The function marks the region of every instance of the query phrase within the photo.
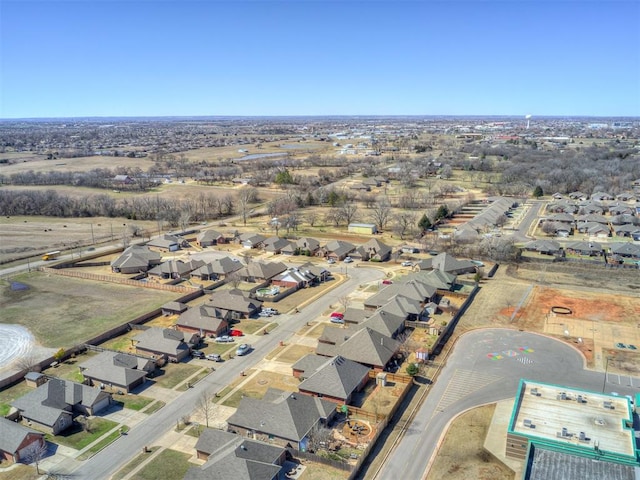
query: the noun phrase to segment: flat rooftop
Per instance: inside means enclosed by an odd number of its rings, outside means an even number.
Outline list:
[[[637,480],[638,467],[613,463],[606,461],[600,461],[589,458],[551,450],[538,446],[532,446],[523,479],[528,480],[547,480],[551,479],[574,480]]]
[[[628,398],[533,382],[522,380],[518,397],[516,401],[509,430],[514,433],[545,442],[549,441],[568,447],[575,447],[608,452],[635,458],[635,446],[634,430],[628,426],[633,424],[631,405]]]

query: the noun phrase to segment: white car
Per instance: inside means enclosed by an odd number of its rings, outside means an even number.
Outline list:
[[[327,262],[329,263],[327,264],[335,264],[335,259],[331,258],[329,258]]]
[[[353,261],[354,260],[350,257],[348,256],[344,258],[343,262],[346,263],[352,263]]]
[[[405,261],[400,264],[404,267],[409,267],[413,266],[413,263],[410,261]]]

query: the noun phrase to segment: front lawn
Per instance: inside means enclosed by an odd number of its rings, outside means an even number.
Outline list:
[[[90,422],[91,432],[84,431],[83,426],[76,422],[68,429],[56,436],[46,435],[46,439],[51,442],[73,448],[77,450],[81,450],[107,433],[118,425],[117,423],[100,417],[90,417]]]
[[[155,480],[159,479],[168,480],[182,480],[190,467],[197,466],[187,461],[192,455],[169,449],[166,449],[156,456],[151,462],[146,465],[139,471],[131,477],[131,480]]]
[[[113,398],[116,403],[122,404],[124,408],[127,408],[133,410],[138,411],[154,401],[154,399],[147,397],[136,395],[114,395]]]
[[[187,378],[195,374],[201,367],[184,363],[171,364],[166,365],[163,370],[157,373],[153,378],[155,385],[163,388],[172,389]]]

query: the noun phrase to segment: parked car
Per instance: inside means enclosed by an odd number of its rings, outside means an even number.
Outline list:
[[[393,283],[391,280],[386,279],[382,281],[382,284],[385,285],[389,285]]]
[[[199,350],[193,350],[191,353],[192,357],[197,358],[204,358],[205,356],[204,352],[203,352]]]
[[[414,264],[410,261],[405,261],[400,264],[404,267],[412,267],[413,265]]]
[[[218,343],[228,343],[233,342],[235,341],[233,337],[231,336],[226,335],[222,336],[216,337],[215,341]]]
[[[333,323],[338,324],[344,324],[345,322],[343,318],[341,317],[330,317],[330,321]]]
[[[220,362],[222,359],[220,355],[219,354],[211,353],[206,355],[206,359],[211,361]]]
[[[343,262],[346,263],[352,263],[353,261],[354,260],[350,257],[348,256],[344,258]]]
[[[331,258],[329,258],[328,261],[329,264],[334,264],[336,263],[335,259]]]
[[[275,309],[269,307],[261,309],[264,312],[266,312],[272,315],[279,315],[279,311]]]
[[[229,335],[233,337],[240,337],[244,335],[242,331],[236,329],[232,329],[231,331],[230,329]]]
[[[262,311],[258,314],[258,316],[264,318],[273,316],[272,315],[270,312]]]
[[[616,347],[620,349],[624,349],[627,348],[625,344],[619,342],[615,344]]]
[[[334,312],[329,316],[332,318],[338,318],[342,319],[344,318],[344,314],[339,312]]]
[[[236,350],[236,355],[238,356],[242,356],[248,353],[249,353],[251,347],[247,344],[240,344]]]
[[[637,350],[637,347],[635,345],[631,344],[627,344],[626,347],[631,350]]]

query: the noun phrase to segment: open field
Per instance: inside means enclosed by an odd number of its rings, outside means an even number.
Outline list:
[[[514,472],[495,458],[482,447],[495,409],[495,404],[473,409],[457,417],[451,424],[445,436],[444,441],[425,480],[456,479],[501,480],[514,480]]]
[[[40,479],[43,475],[38,475],[35,468],[21,464],[6,470],[0,467],[0,480],[36,480]]]
[[[14,276],[11,281],[17,281],[29,286],[27,290],[12,291],[7,281],[0,281],[0,307],[2,311],[2,323],[22,325],[30,330],[41,345],[54,348],[71,346],[79,343],[162,305],[176,297],[175,293],[149,289],[143,289],[110,283],[90,281],[35,272]]]

